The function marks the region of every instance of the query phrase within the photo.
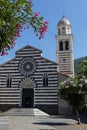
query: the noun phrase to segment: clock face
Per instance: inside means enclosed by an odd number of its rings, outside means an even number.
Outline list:
[[[19,70],[21,73],[22,74],[26,76],[28,76],[32,74],[33,74],[36,69],[36,61],[35,63],[34,59],[30,58],[25,58],[20,62],[19,66]]]

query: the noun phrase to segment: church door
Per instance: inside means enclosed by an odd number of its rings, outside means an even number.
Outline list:
[[[34,106],[34,92],[33,88],[23,88],[22,91],[22,107],[25,108],[33,108]]]
[[[20,106],[24,108],[33,108],[34,106],[34,95],[35,85],[33,81],[29,78],[27,78],[23,80],[21,84],[20,98]]]

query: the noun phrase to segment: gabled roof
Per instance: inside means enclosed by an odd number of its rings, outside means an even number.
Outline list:
[[[42,50],[41,50],[29,45],[26,46],[22,48],[17,51],[16,52],[17,55],[17,52],[21,51],[25,49],[29,49],[27,48],[32,49],[36,51],[40,51],[38,52],[42,53]],[[57,65],[57,63],[53,61],[42,56],[41,55],[42,58],[50,62],[52,62],[52,63]]]
[[[3,66],[8,63],[15,59],[16,58],[13,58],[9,60],[1,64],[0,63],[0,67]]]
[[[42,52],[42,50],[36,48],[29,45],[25,46],[24,47],[20,49],[15,52],[15,57],[0,65],[1,66],[3,66],[8,63],[12,61],[13,60],[15,60],[16,56],[17,53],[25,49],[30,49],[34,51],[37,51],[41,54]],[[51,62],[56,65],[59,65],[57,63],[51,60],[46,58],[41,55],[41,57],[42,58],[47,61],[50,62]]]
[[[40,52],[41,54],[42,52],[42,50],[41,50],[29,45],[27,45],[22,48],[16,51],[16,53],[24,49],[32,48],[33,49]]]

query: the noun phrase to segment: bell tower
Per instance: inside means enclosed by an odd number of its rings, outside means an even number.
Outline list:
[[[56,36],[55,35],[56,39],[56,58],[58,65],[58,72],[62,73],[63,74],[70,76],[68,77],[73,77],[74,75],[74,65],[73,50],[73,36],[71,30],[71,25],[68,19],[64,16],[63,16],[61,20],[58,22],[57,29],[58,32]]]

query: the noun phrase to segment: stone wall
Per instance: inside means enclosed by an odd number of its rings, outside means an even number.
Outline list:
[[[61,114],[71,114],[72,113],[72,109],[70,105],[64,100],[61,99],[59,95],[58,96],[58,113]],[[59,80],[58,85],[59,87],[60,83],[70,78],[68,77],[70,76],[68,76],[64,74],[58,73],[58,82]]]

